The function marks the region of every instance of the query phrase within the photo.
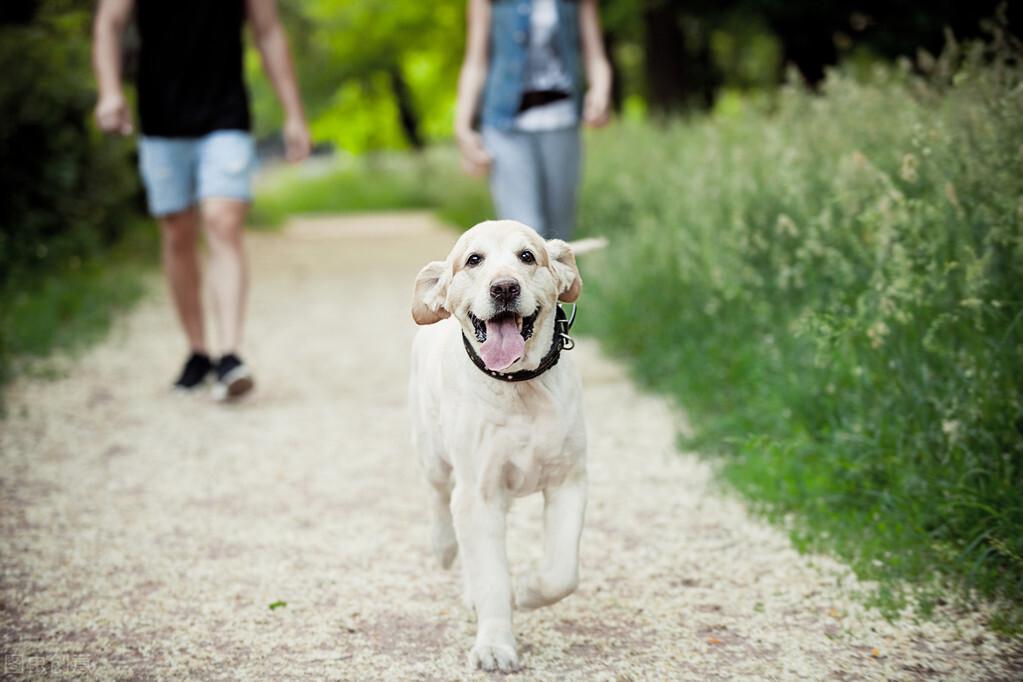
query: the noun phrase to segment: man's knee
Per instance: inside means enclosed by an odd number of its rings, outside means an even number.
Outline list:
[[[241,244],[247,206],[239,202],[210,202],[203,206],[202,217],[207,236],[212,246],[237,246]]]
[[[159,219],[164,248],[176,253],[186,253],[195,249],[197,242],[197,220],[194,210],[190,209],[165,216]]]

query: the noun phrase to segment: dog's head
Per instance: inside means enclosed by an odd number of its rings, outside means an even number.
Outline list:
[[[545,240],[530,227],[514,221],[486,221],[475,226],[460,237],[445,261],[432,261],[421,270],[416,279],[411,314],[418,325],[429,325],[453,315],[489,369],[496,371],[514,371],[534,368],[549,348],[558,301],[573,302],[579,297],[582,283],[571,247],[562,240]]]

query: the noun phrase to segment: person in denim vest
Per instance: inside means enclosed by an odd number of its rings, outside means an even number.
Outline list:
[[[247,288],[247,265],[243,248],[243,227],[251,196],[251,177],[255,163],[248,98],[244,81],[242,29],[248,21],[265,68],[285,111],[283,131],[289,160],[298,161],[309,155],[310,139],[287,43],[273,0],[100,0],[95,20],[93,60],[100,93],[94,114],[101,131],[125,135],[134,132],[131,112],[121,88],[121,37],[134,11],[140,44],[137,87],[140,124],[139,163],[150,210],[162,229],[164,270],[191,352],[174,387],[190,392],[214,378],[213,394],[219,401],[240,397],[253,388],[253,376],[239,356]],[[221,354],[215,363],[207,352],[201,296],[197,240],[202,227],[210,255],[207,272],[217,319]]]
[[[469,0],[467,46],[459,82],[454,128],[465,171],[471,174],[489,173],[491,192],[499,219],[513,219],[534,227],[543,237],[569,239],[574,226],[580,174],[581,147],[579,125],[603,126],[609,118],[611,72],[603,46],[596,0]]]

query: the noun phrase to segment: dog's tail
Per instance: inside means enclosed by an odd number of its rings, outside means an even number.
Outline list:
[[[583,254],[595,251],[600,250],[608,246],[608,240],[604,237],[595,237],[571,241],[569,244],[572,250],[573,254],[577,256]]]

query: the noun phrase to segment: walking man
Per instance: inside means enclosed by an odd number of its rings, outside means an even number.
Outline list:
[[[288,160],[295,162],[309,156],[310,138],[292,66],[287,39],[273,0],[100,0],[94,26],[93,64],[100,92],[94,115],[104,132],[126,135],[133,133],[132,115],[123,93],[121,43],[123,33],[134,9],[140,42],[137,88],[140,125],[139,162],[151,214],[158,220],[162,235],[162,261],[174,303],[191,351],[175,387],[192,391],[214,377],[214,395],[219,401],[240,397],[253,388],[253,376],[239,356],[247,292],[247,266],[243,245],[243,228],[251,197],[251,178],[254,162],[248,96],[243,77],[243,25],[248,20],[266,72],[286,113],[283,129]],[[201,229],[209,252],[207,271],[215,311],[220,358],[214,363],[207,347],[202,306],[198,238]]]

